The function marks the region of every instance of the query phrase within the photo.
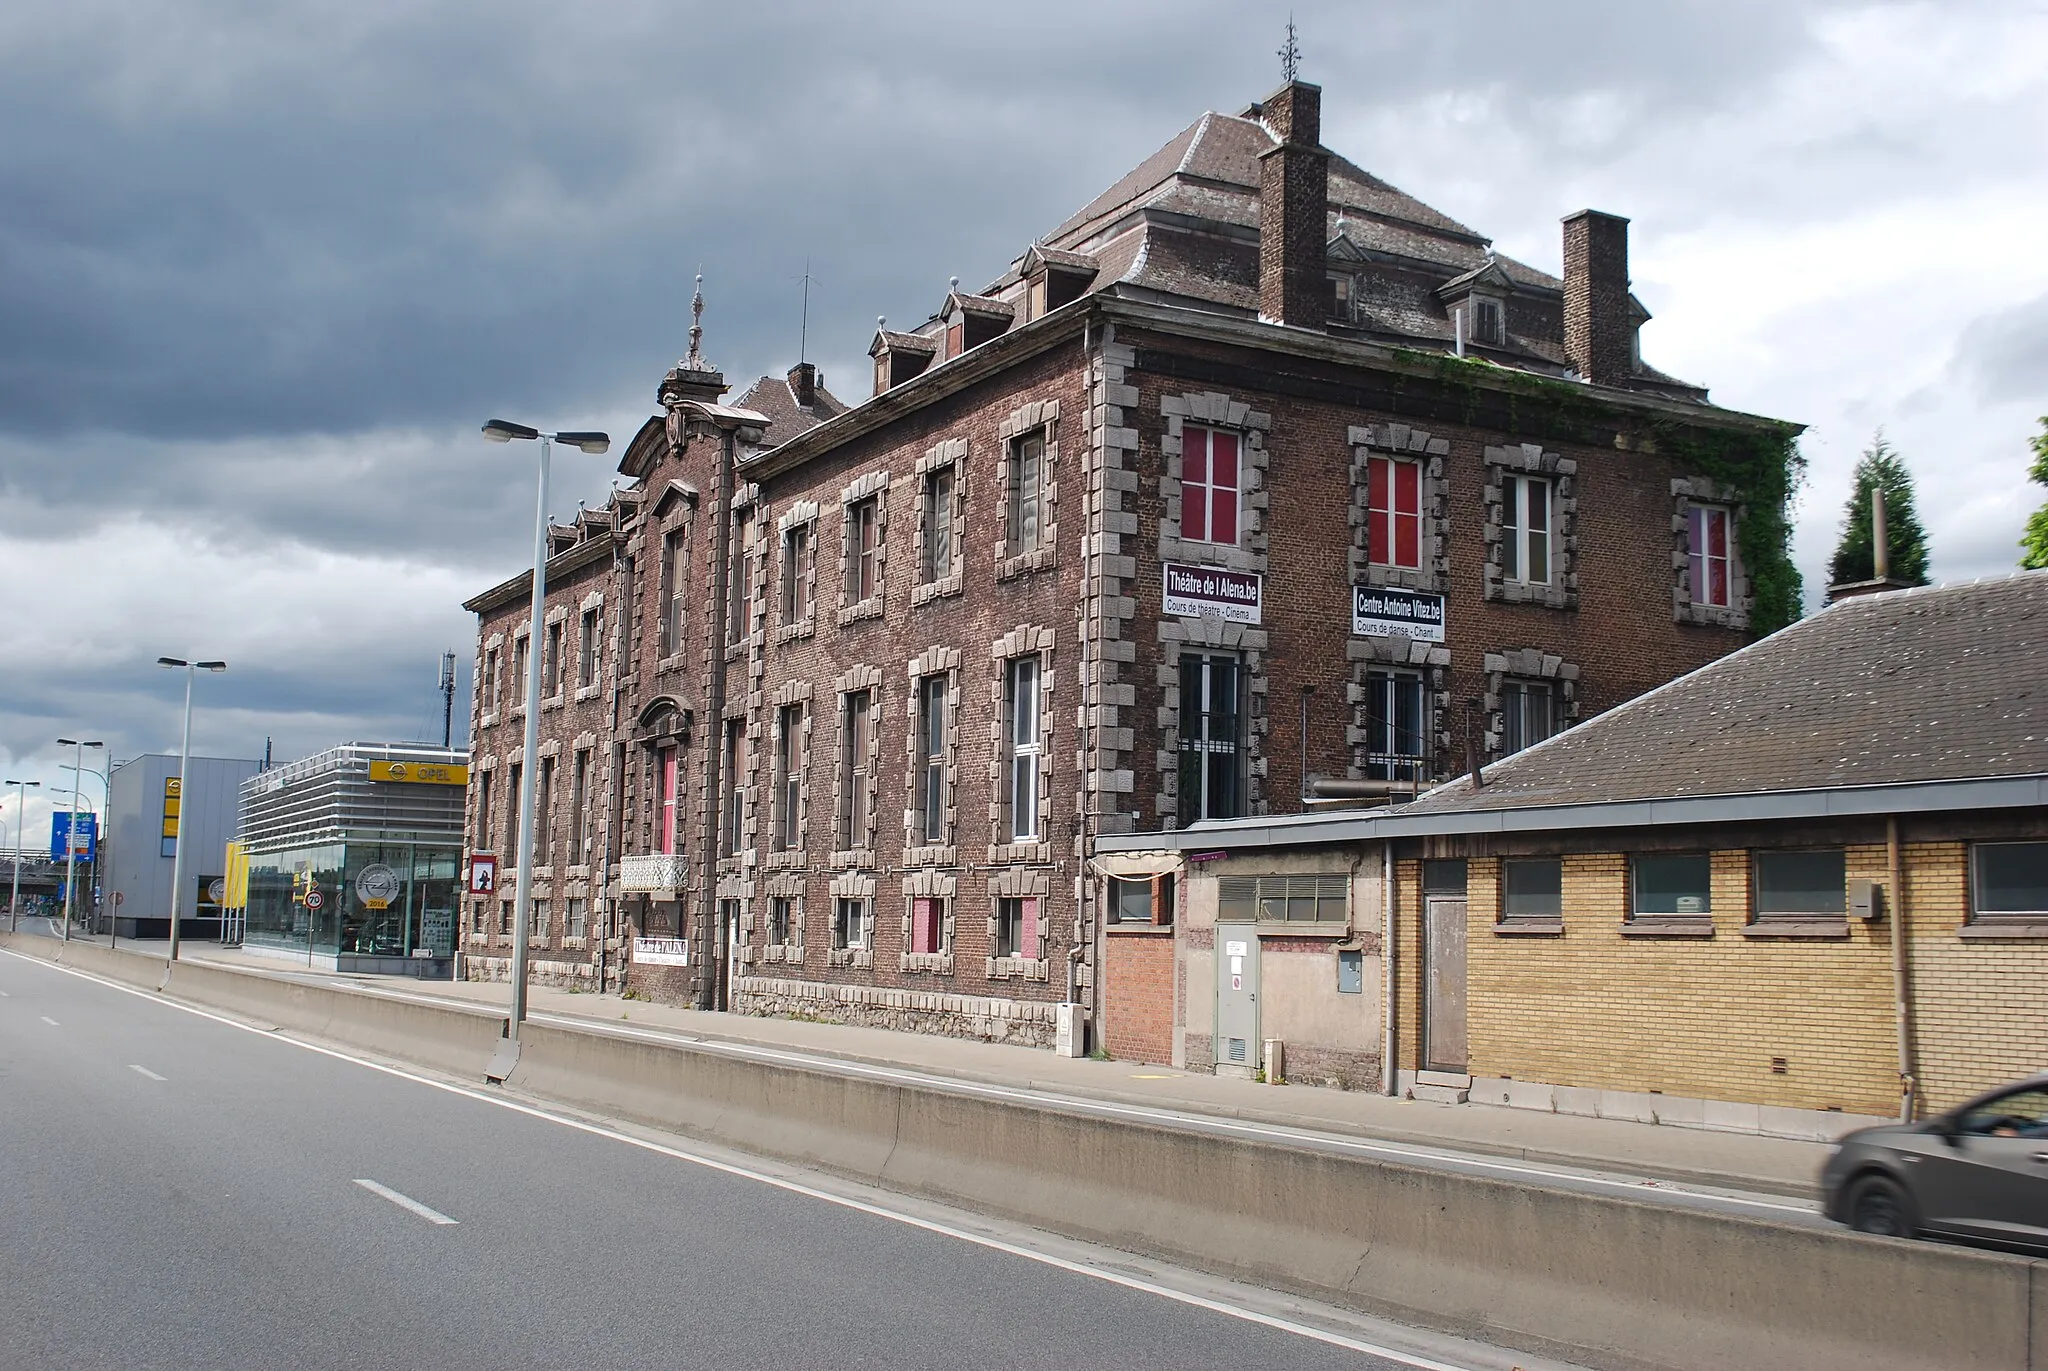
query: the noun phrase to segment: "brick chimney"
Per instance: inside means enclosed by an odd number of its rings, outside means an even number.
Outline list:
[[[1329,314],[1326,258],[1328,153],[1320,147],[1320,86],[1292,80],[1258,106],[1258,116],[1280,143],[1260,154],[1259,312],[1264,319],[1315,330],[1324,328]]]
[[[789,371],[787,377],[789,386],[799,406],[809,410],[816,403],[819,380],[815,366],[807,362],[800,362]]]
[[[1626,218],[1588,209],[1563,219],[1564,325],[1566,361],[1583,377],[1594,384],[1619,384],[1634,373],[1634,323],[1630,307]]]

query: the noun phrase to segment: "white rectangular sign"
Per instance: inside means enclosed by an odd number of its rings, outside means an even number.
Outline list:
[[[1437,643],[1445,642],[1445,596],[1392,588],[1354,585],[1354,598],[1352,634],[1356,636],[1407,638]]]
[[[636,964],[685,966],[689,964],[688,945],[684,939],[664,937],[635,937],[632,960]]]
[[[1262,623],[1262,578],[1259,574],[1212,567],[1197,567],[1165,562],[1162,568],[1163,612],[1169,616],[1196,618],[1219,618],[1231,622],[1255,625]]]

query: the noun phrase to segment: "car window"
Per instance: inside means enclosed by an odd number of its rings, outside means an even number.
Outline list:
[[[1967,1112],[1961,1120],[1961,1131],[1971,1134],[1999,1136],[2048,1137],[2048,1089],[2034,1088],[2005,1095],[1979,1105]]]

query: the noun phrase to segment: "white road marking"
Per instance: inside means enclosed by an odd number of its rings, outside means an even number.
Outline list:
[[[42,1022],[54,1027],[60,1026],[57,1021],[47,1016],[40,1016]]]
[[[166,1082],[167,1078],[137,1064],[130,1064],[128,1068],[153,1081],[160,1082]]]
[[[459,1221],[370,1179],[356,1178],[353,1183],[437,1225],[444,1226],[456,1226]]]
[[[87,980],[148,1001],[377,1072],[711,1170],[1072,1273],[1325,1344],[1381,1358],[1418,1371],[1473,1371],[1472,1367],[1443,1362],[1111,1270],[1107,1270],[847,1196],[838,1195],[803,1184],[504,1098],[265,1030],[73,969],[6,951],[7,955]]]

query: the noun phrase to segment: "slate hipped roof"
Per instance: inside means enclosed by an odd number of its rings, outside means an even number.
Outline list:
[[[1430,815],[2048,774],[2048,570],[1990,580],[1854,597],[1484,770],[1481,789],[1466,777],[1429,792],[1398,811],[1404,820]]]

